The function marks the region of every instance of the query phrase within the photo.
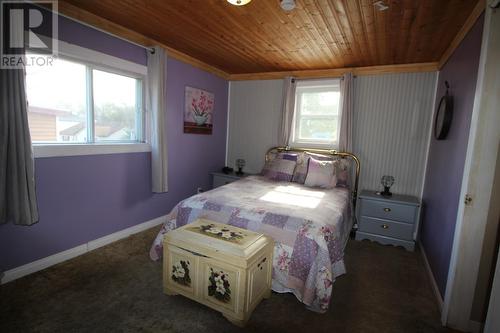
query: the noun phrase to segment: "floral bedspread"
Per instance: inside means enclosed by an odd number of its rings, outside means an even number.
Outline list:
[[[336,188],[328,190],[305,187],[296,183],[271,181],[261,176],[251,176],[204,193],[198,194],[180,202],[169,215],[168,220],[162,227],[151,248],[150,255],[154,261],[162,257],[162,236],[169,231],[192,222],[198,218],[204,218],[258,232],[268,235],[275,240],[273,267],[273,290],[279,292],[293,292],[298,299],[314,311],[324,312],[328,309],[332,293],[332,285],[336,277],[345,273],[343,258],[345,246],[352,226],[350,196],[349,190],[342,188]]]

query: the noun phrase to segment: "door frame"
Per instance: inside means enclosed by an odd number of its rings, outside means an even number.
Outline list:
[[[500,131],[500,112],[495,111],[495,103],[500,106],[500,98],[494,88],[499,85],[495,75],[500,76],[500,72],[497,59],[500,59],[500,10],[494,10],[487,4],[485,11],[485,17],[479,66],[475,97],[463,176],[452,251],[441,319],[443,325],[452,327],[464,331],[470,330],[470,316],[478,273],[482,247],[498,150]],[[466,205],[465,201],[466,194],[472,197],[473,203]]]

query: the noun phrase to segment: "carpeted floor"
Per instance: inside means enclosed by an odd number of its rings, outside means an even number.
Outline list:
[[[347,247],[345,259],[348,273],[337,279],[333,289],[333,297],[330,309],[326,314],[317,314],[309,311],[290,294],[273,294],[270,299],[262,302],[255,310],[246,328],[242,329],[233,326],[217,312],[180,296],[167,296],[162,293],[161,274],[161,263],[151,261],[148,256],[149,247],[158,229],[154,228],[82,256],[4,285],[0,286],[0,332],[184,332],[188,333],[209,332],[406,332],[450,332],[440,327],[438,310],[420,253],[412,253],[399,248],[384,246],[375,243],[350,241]]]

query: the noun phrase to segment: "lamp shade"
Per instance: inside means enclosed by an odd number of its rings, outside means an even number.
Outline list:
[[[381,178],[381,182],[384,187],[391,187],[394,183],[395,180],[393,176],[385,175]]]

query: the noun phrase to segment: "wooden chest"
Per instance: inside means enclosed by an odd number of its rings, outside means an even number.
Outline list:
[[[165,293],[169,295],[180,294],[212,308],[220,312],[229,320],[239,326],[244,326],[249,318],[252,312],[262,299],[270,296],[274,242],[271,238],[251,231],[203,219],[199,219],[192,223],[172,231],[166,234],[163,243],[164,247],[163,280]]]

